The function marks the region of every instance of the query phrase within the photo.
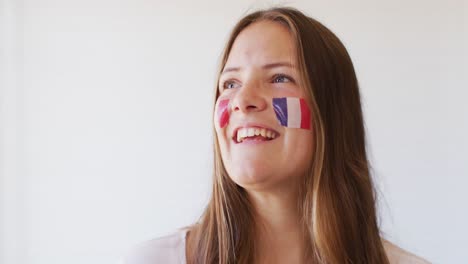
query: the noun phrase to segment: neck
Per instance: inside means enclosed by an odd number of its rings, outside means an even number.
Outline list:
[[[256,241],[256,251],[257,263],[303,263],[303,256],[306,249],[306,244],[304,241],[304,230],[302,229],[301,216],[297,206],[297,196],[298,192],[293,188],[286,189],[285,187],[274,191],[248,191],[251,202],[255,211],[255,218],[257,229],[255,241]]]

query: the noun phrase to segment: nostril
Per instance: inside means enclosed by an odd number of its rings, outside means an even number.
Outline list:
[[[266,101],[262,98],[258,96],[250,98],[232,98],[231,110],[236,112],[240,112],[259,111],[265,109],[266,105]]]
[[[248,111],[258,109],[258,107],[254,105],[249,105],[244,107],[243,106],[244,111]],[[234,106],[234,111],[239,111],[240,109],[240,107],[236,106],[235,108]]]

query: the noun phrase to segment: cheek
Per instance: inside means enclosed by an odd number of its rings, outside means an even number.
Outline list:
[[[221,153],[224,155],[226,152],[228,141],[229,140],[226,133],[226,129],[222,128],[220,128],[217,124],[215,127],[216,137],[215,141],[216,140],[220,148]],[[215,122],[217,122],[216,120]]]
[[[216,107],[214,119],[214,124],[218,140],[218,145],[219,143],[223,156],[226,152],[226,146],[229,139],[227,134],[226,127],[229,122],[231,114],[231,99],[224,97],[219,97],[216,103]]]
[[[220,125],[219,118],[215,117],[214,122],[214,124],[216,136],[215,140],[217,141],[220,151],[221,156],[224,157],[228,153],[227,148],[228,150],[228,143],[229,139],[227,134],[227,130],[226,127],[221,128]]]
[[[313,158],[314,142],[313,132],[309,130],[296,129],[289,132],[287,138],[285,150],[285,154],[283,158],[295,164],[294,166],[296,166],[302,170],[307,167],[309,163]],[[291,157],[296,157],[292,160]]]
[[[216,110],[217,116],[217,121],[220,128],[223,128],[228,124],[230,115],[229,111],[230,105],[229,106],[230,99],[222,99],[218,101],[217,112]]]
[[[273,98],[272,101],[273,108],[277,119],[282,126],[290,128],[298,128],[302,129],[311,130],[311,116],[310,109],[305,99],[301,98],[293,97],[282,97],[280,98]]]

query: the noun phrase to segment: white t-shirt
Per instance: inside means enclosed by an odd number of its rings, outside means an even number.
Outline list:
[[[171,264],[186,264],[185,249],[186,235],[189,228],[182,228],[169,235],[144,242],[134,248],[127,257],[123,260],[122,264],[154,264],[158,263]],[[391,264],[431,264],[428,261],[400,248],[387,240],[383,239],[384,248]]]

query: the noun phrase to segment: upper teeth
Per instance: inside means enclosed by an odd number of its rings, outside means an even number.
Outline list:
[[[237,132],[237,142],[241,142],[247,137],[259,136],[260,135],[263,137],[270,138],[274,139],[276,137],[276,133],[270,130],[263,128],[239,128]]]

